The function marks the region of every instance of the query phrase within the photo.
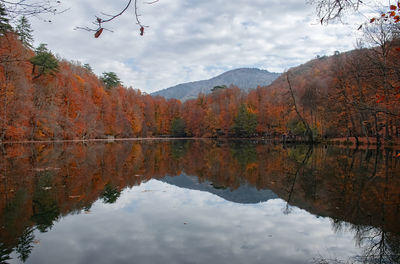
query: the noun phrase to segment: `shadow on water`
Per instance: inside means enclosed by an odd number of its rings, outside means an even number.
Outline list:
[[[279,145],[258,144],[251,142],[224,142],[200,140],[179,140],[177,141],[143,142],[71,144],[8,145],[4,150],[0,161],[0,263],[7,262],[13,250],[23,263],[27,260],[35,244],[34,231],[49,232],[56,221],[65,216],[90,210],[93,203],[99,199],[105,203],[116,203],[123,189],[139,185],[151,179],[157,179],[179,187],[209,192],[231,202],[247,204],[263,202],[279,197],[287,202],[282,211],[290,215],[293,207],[304,209],[317,216],[330,217],[334,232],[352,232],[363,253],[347,260],[331,259],[325,256],[315,257],[314,263],[400,263],[400,161],[392,150],[362,150],[333,147],[314,147],[297,145],[284,148]]]

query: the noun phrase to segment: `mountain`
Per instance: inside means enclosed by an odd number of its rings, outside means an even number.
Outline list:
[[[183,188],[208,192],[218,196],[228,201],[244,204],[253,204],[267,201],[271,199],[277,199],[278,197],[274,192],[268,189],[263,190],[259,190],[255,187],[250,186],[246,184],[241,186],[234,190],[231,189],[224,186],[217,186],[208,181],[200,182],[196,176],[190,176],[183,173],[181,175],[172,177],[170,176],[166,176],[163,178],[159,179],[160,181]]]
[[[203,93],[207,94],[210,93],[212,88],[216,86],[226,85],[228,87],[232,84],[237,86],[243,90],[255,89],[258,86],[266,86],[270,84],[282,74],[278,73],[272,73],[266,70],[262,70],[254,68],[239,68],[224,73],[208,80],[199,81],[180,84],[169,88],[152,93],[153,96],[162,96],[168,99],[171,98],[175,98],[184,101],[190,99],[196,98],[199,93]]]

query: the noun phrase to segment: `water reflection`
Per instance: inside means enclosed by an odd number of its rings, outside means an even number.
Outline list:
[[[399,161],[392,150],[381,151],[301,146],[285,148],[279,145],[269,145],[247,142],[183,141],[177,141],[70,144],[17,145],[5,146],[0,162],[0,262],[26,261],[32,263],[51,263],[56,261],[55,245],[66,248],[69,242],[77,245],[69,250],[82,257],[74,259],[69,255],[57,262],[89,262],[100,261],[107,251],[103,247],[109,246],[121,254],[108,262],[132,263],[120,258],[135,257],[136,261],[157,263],[157,257],[169,257],[171,262],[203,262],[298,263],[310,262],[314,256],[317,263],[330,263],[336,261],[368,263],[400,263],[400,174]],[[139,250],[140,246],[153,248],[152,258]],[[236,232],[239,225],[248,237],[247,242]],[[182,245],[164,250],[154,253],[172,242]],[[154,243],[160,234],[164,236],[157,247],[146,243]],[[227,246],[236,239],[241,241],[237,248]],[[250,227],[261,233],[252,233],[242,223],[251,223]],[[82,243],[75,244],[77,239],[100,248],[90,248]],[[226,221],[228,216],[239,222],[238,226]],[[198,200],[207,202],[203,214]],[[256,246],[257,242],[270,244],[270,248]],[[138,249],[125,248],[130,240]],[[198,257],[201,252],[215,260]],[[120,243],[113,240],[111,234],[118,235]],[[191,218],[191,224],[197,223],[197,229],[186,223]],[[253,255],[242,253],[244,249],[253,251]],[[110,230],[100,236],[98,230]],[[172,234],[181,234],[176,242]],[[203,243],[201,247],[187,239]],[[210,207],[220,205],[217,212]],[[132,214],[123,216],[125,209]],[[141,185],[131,190],[124,188]],[[90,235],[84,228],[94,231]],[[135,240],[122,234],[135,236]],[[212,217],[218,215],[225,221]],[[89,217],[94,222],[85,222]],[[310,245],[304,246],[306,239]],[[210,249],[218,249],[218,254]],[[284,256],[289,252],[292,257]],[[318,248],[324,244],[327,248]],[[198,232],[204,233],[200,238]]]

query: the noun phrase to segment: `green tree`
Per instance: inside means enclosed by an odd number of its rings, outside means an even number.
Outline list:
[[[28,20],[25,16],[22,16],[18,21],[18,23],[16,27],[16,32],[18,33],[19,37],[19,38],[25,47],[29,48],[33,48],[32,44],[33,42],[33,38],[32,34],[33,30],[32,31],[31,26]]]
[[[102,76],[100,78],[103,82],[106,88],[107,89],[111,89],[121,84],[121,82],[119,78],[116,73],[112,72],[103,72]]]
[[[110,204],[115,203],[120,196],[121,194],[117,187],[115,187],[109,183],[109,184],[106,185],[101,195],[100,194],[100,198],[102,198],[104,203],[108,203]]]
[[[219,90],[225,89],[228,87],[225,85],[217,85],[219,86],[215,86],[211,89],[211,93],[212,92]]]
[[[54,75],[58,70],[58,62],[57,60],[51,52],[47,49],[46,44],[40,44],[38,48],[36,50],[36,56],[32,57],[30,60],[34,67],[33,66],[32,74],[34,74],[37,69],[37,73],[34,78],[34,79],[38,78],[43,75],[47,74],[51,74]]]
[[[0,34],[3,34],[7,32],[12,31],[12,27],[11,26],[9,23],[9,18],[7,17],[7,13],[5,8],[3,4],[0,1]]]
[[[90,72],[93,72],[93,70],[91,66],[87,63],[86,62],[83,66],[84,68]]]
[[[287,125],[289,129],[289,131],[295,135],[305,135],[306,131],[306,128],[299,118],[292,118],[294,119],[290,119]]]
[[[171,134],[175,137],[182,137],[186,136],[185,129],[185,121],[181,118],[174,118],[171,124]]]
[[[246,106],[246,105],[243,104],[239,109],[239,113],[235,119],[233,129],[236,136],[243,137],[250,137],[256,133],[257,121],[258,123],[256,114],[249,112]]]

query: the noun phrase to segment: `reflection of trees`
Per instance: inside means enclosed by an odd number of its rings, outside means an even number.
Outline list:
[[[333,229],[336,231],[343,231],[347,229],[355,234],[355,240],[357,244],[362,250],[362,254],[358,256],[355,256],[348,260],[328,259],[321,257],[314,260],[315,263],[322,264],[324,263],[329,264],[335,263],[342,264],[346,263],[379,264],[400,264],[400,235],[390,232],[383,231],[383,227],[376,227],[361,225],[355,225],[337,220],[333,220]]]
[[[399,241],[400,237],[399,235],[389,233],[384,231],[380,228],[364,227],[360,227],[362,228],[357,228],[356,237],[357,242],[363,250],[363,254],[360,258],[361,263],[382,264],[393,264],[400,263],[400,254],[399,249],[400,245]]]
[[[18,241],[18,245],[16,247],[16,251],[19,255],[19,259],[23,262],[25,262],[28,258],[33,248],[34,235],[33,234],[34,229],[30,227],[26,229],[25,229],[23,233],[20,237]]]
[[[118,188],[108,183],[105,187],[100,197],[103,201],[105,203],[111,204],[116,202],[119,197],[120,197],[121,193],[118,189]]]
[[[300,174],[303,175],[305,174],[306,166],[310,157],[311,157],[313,149],[313,145],[308,145],[307,147],[307,151],[304,150],[306,149],[302,146],[291,151],[290,152],[289,157],[290,157],[295,160],[295,171],[293,174],[287,173],[287,177],[289,188],[287,191],[288,192],[288,196],[286,200],[287,202],[284,211],[285,214],[290,214],[291,210],[290,204],[297,178],[298,178]]]
[[[53,221],[57,220],[60,214],[59,208],[57,202],[54,191],[52,185],[52,173],[45,171],[47,172],[39,173],[38,177],[39,177],[33,197],[33,202],[32,206],[33,210],[33,214],[31,220],[36,223],[38,230],[42,232],[45,232],[53,226]]]
[[[5,151],[0,158],[0,171],[7,171],[7,179],[0,179],[0,225],[5,227],[0,234],[4,249],[15,248],[21,260],[28,256],[32,246],[32,228],[43,232],[47,231],[60,216],[85,210],[90,210],[92,204],[100,198],[106,203],[116,202],[123,188],[137,185],[152,178],[158,179],[167,175],[171,176],[180,175],[183,171],[188,175],[197,176],[200,182],[211,182],[214,187],[234,190],[244,184],[261,189],[270,189],[287,202],[286,212],[290,212],[290,206],[296,206],[306,210],[313,214],[334,218],[337,229],[346,222],[351,223],[357,228],[370,226],[385,231],[383,252],[399,252],[396,234],[400,233],[398,222],[400,215],[400,169],[398,161],[390,151],[380,152],[369,150],[343,149],[330,146],[323,148],[317,146],[311,149],[307,146],[289,146],[285,149],[279,145],[266,145],[245,141],[232,142],[199,140],[181,140],[175,141],[141,142],[137,141],[108,144],[100,143],[20,146]],[[363,248],[370,244],[371,240],[363,239]],[[374,250],[374,256],[378,255],[379,250]],[[359,234],[369,234],[361,230]]]
[[[357,169],[355,163],[356,151],[347,157],[351,158],[341,157],[339,164],[340,174],[343,179],[343,184],[337,186],[339,191],[336,193],[342,195],[332,198],[343,208],[332,222],[332,229],[337,232],[347,229],[354,233],[356,243],[362,250],[362,255],[353,257],[350,263],[387,264],[392,264],[400,263],[400,233],[389,231],[388,230],[398,229],[398,224],[399,204],[393,192],[390,188],[395,181],[397,177],[393,177],[393,167],[396,166],[392,161],[393,153],[389,150],[385,150],[384,154],[378,150],[374,152],[367,150],[363,157],[362,152],[358,152],[360,155]],[[317,263],[337,263],[332,260],[321,259]],[[374,198],[370,199],[370,204],[366,207],[365,200],[368,196]],[[358,222],[363,222],[363,224],[356,224]],[[395,192],[399,190],[397,186]],[[380,164],[383,168],[379,169]]]
[[[171,154],[174,159],[179,159],[184,157],[185,156],[189,146],[188,147],[189,141],[185,140],[176,140],[171,143]]]
[[[254,142],[253,144],[245,141],[243,142],[238,141],[231,144],[230,146],[232,154],[232,155],[241,165],[245,167],[247,165],[251,163],[257,162],[257,154]]]
[[[16,192],[15,196],[10,199],[7,204],[3,215],[5,228],[9,230],[17,230],[18,219],[22,218],[25,212],[23,206],[26,201],[28,197],[27,190],[25,189],[20,189]]]
[[[7,261],[11,259],[10,256],[11,252],[12,254],[12,249],[9,248],[4,245],[4,243],[0,242],[0,263],[7,263]]]

